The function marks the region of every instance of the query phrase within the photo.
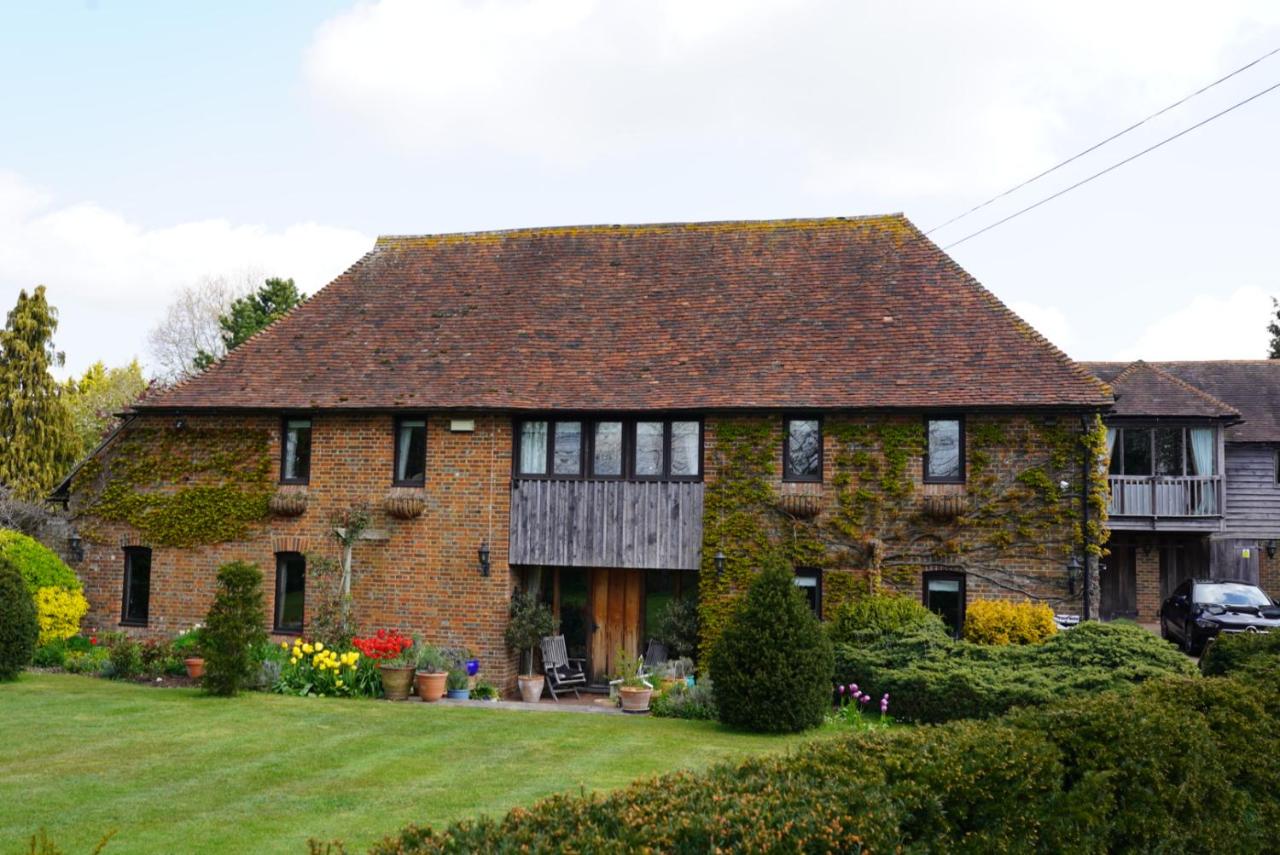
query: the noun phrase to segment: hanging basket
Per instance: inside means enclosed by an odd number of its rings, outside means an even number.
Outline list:
[[[821,497],[817,495],[803,494],[785,494],[778,497],[777,504],[779,510],[792,517],[805,518],[817,517],[821,510]]]
[[[924,495],[922,499],[922,510],[927,517],[937,520],[950,520],[962,515],[965,509],[965,495]]]
[[[281,491],[272,496],[269,502],[270,511],[277,516],[294,517],[301,515],[306,511],[308,502],[307,493],[298,491]]]
[[[391,493],[384,498],[383,508],[387,515],[393,518],[404,520],[416,518],[424,513],[426,506],[425,497],[419,493]]]

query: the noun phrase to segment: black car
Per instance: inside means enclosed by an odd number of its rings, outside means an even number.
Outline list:
[[[1177,587],[1161,608],[1161,635],[1168,640],[1177,640],[1188,654],[1194,655],[1202,650],[1205,642],[1221,633],[1262,632],[1280,629],[1280,607],[1256,585],[1237,581],[1187,580]]]

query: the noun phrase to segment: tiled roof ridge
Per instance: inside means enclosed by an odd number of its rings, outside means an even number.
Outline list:
[[[747,227],[769,230],[781,228],[805,228],[853,226],[880,223],[896,223],[908,225],[913,231],[920,232],[901,211],[881,214],[759,219],[731,219],[683,222],[677,221],[654,223],[605,223],[551,226],[518,227],[502,229],[435,233],[378,235],[374,250],[409,243],[427,243],[474,242],[478,240],[546,236],[553,237],[606,234],[625,235],[650,234],[672,234],[684,232],[715,231],[740,231]]]
[[[336,277],[296,304],[279,317],[254,333],[233,350],[225,353],[206,368],[185,377],[173,384],[156,390],[155,395],[162,395],[175,392],[194,381],[222,368],[233,353],[243,353],[245,348],[260,338],[269,331],[289,318],[304,306],[312,302],[323,292],[340,284],[379,252],[377,244]],[[134,407],[140,404],[146,406],[146,395],[134,403]]]
[[[1101,393],[1107,397],[1114,397],[1112,387],[1091,373],[1012,310],[980,281],[976,279],[908,218],[904,217],[909,228],[917,234],[922,241],[943,259],[945,263],[985,300],[992,308],[1008,317],[1012,324],[1022,333],[1049,350],[1054,358],[1074,373],[1081,379],[1098,387]]]
[[[1239,417],[1240,413],[1235,407],[1223,401],[1194,385],[1161,368],[1155,364],[1140,359],[1132,362],[1114,378],[1113,383],[1117,385],[1132,372],[1144,368],[1149,370],[1183,388],[1210,404],[1228,413]]]

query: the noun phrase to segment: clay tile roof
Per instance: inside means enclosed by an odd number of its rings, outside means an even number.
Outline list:
[[[1081,365],[1109,384],[1117,402],[1109,415],[1127,417],[1181,417],[1238,419],[1240,414],[1234,407],[1211,394],[1169,372],[1162,366],[1140,360],[1130,363],[1104,363],[1086,362]]]
[[[872,408],[1107,406],[1110,392],[1004,306],[900,214],[875,217],[622,226],[566,227],[378,239],[372,251],[327,287],[202,374],[139,403],[138,408],[307,408],[607,409]]]

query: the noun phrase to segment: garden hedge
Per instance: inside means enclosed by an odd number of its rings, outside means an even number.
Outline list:
[[[1206,676],[1246,673],[1257,675],[1280,670],[1280,632],[1264,633],[1221,634],[1207,646],[1200,660],[1200,670]]]
[[[32,661],[39,631],[35,606],[21,575],[11,559],[0,554],[0,681],[15,679]]]
[[[1040,706],[1065,695],[1091,693],[1138,683],[1157,677],[1195,673],[1193,664],[1172,646],[1135,624],[1089,622],[1069,631],[1056,634],[1042,644],[993,646],[952,640],[934,635],[888,638],[870,645],[836,645],[836,683],[855,683],[874,697],[889,693],[893,718],[908,722],[937,723],[966,718],[988,718],[1016,706]]]
[[[758,758],[698,774],[680,773],[636,784],[609,795],[559,795],[502,817],[463,821],[440,831],[411,827],[373,847],[375,855],[402,855],[445,852],[628,852],[699,853],[711,851],[844,852],[1258,852],[1271,851],[1280,821],[1280,753],[1259,749],[1280,741],[1280,693],[1231,678],[1162,678],[1128,690],[1060,700],[1042,708],[1022,710],[991,721],[865,731],[807,745],[787,756]]]
[[[928,635],[940,638],[950,636],[941,618],[916,599],[897,594],[875,594],[851,600],[839,609],[834,617],[827,625],[828,636],[834,644],[864,644],[877,642],[887,637],[910,635]]]

